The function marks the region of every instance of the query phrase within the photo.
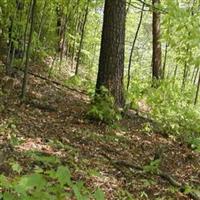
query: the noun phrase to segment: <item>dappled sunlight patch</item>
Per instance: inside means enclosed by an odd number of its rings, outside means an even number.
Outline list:
[[[29,97],[33,98],[42,99],[43,95],[39,92],[35,91],[31,91],[30,93],[29,91]]]
[[[116,136],[123,137],[127,136],[126,135],[126,132],[121,130],[116,130],[118,131],[115,131]]]
[[[21,144],[17,146],[16,147],[17,151],[21,152],[36,151],[41,152],[47,154],[59,156],[63,156],[64,155],[62,151],[55,149],[50,145],[43,142],[41,138],[29,138],[25,140],[23,140],[25,141]]]
[[[145,98],[143,99],[138,100],[137,105],[138,107],[138,111],[142,113],[148,113],[152,111],[152,107],[151,109],[150,105],[147,104],[147,100]]]

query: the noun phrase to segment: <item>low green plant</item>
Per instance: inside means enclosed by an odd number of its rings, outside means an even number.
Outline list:
[[[154,130],[169,135],[173,135],[173,136],[182,138],[187,141],[190,138],[195,138],[199,137],[200,133],[200,124],[198,123],[200,119],[200,111],[197,106],[194,106],[194,86],[188,84],[185,90],[181,90],[180,85],[176,83],[172,79],[159,82],[159,86],[155,88],[145,83],[141,85],[141,89],[137,89],[137,97],[134,93],[132,100],[131,98],[132,94],[131,92],[134,92],[134,87],[130,91],[129,97],[132,101],[133,109],[141,99],[145,99],[145,102],[150,109],[148,113],[147,112],[147,117],[154,121]],[[143,86],[147,86],[146,88]]]
[[[192,149],[198,152],[200,152],[200,137],[196,138],[189,138],[187,142],[188,142],[188,143],[191,147]]]
[[[147,165],[143,167],[144,171],[150,173],[155,173],[159,171],[159,168],[161,160],[159,159],[151,161],[148,165]]]
[[[80,76],[73,76],[71,77],[65,81],[65,85],[69,86],[75,88],[73,87],[77,87],[81,86],[82,81]]]
[[[112,124],[117,121],[121,119],[121,115],[119,111],[117,109],[115,105],[114,99],[107,89],[104,87],[103,86],[100,90],[100,92],[94,96],[90,109],[87,114],[88,118],[91,119],[104,122],[104,123],[108,124]]]
[[[36,168],[36,169],[33,173],[26,175],[18,176],[14,178],[8,178],[4,175],[0,175],[0,198],[7,200],[38,200],[42,198],[44,200],[58,200],[71,199],[75,197],[78,200],[89,200],[87,199],[103,200],[105,199],[104,194],[100,189],[95,190],[97,191],[92,192],[85,186],[84,182],[80,181],[72,181],[71,173],[67,166],[58,166],[57,169],[45,170]],[[20,174],[21,172],[21,166],[17,163],[12,163],[12,169]]]
[[[144,123],[142,128],[142,132],[148,135],[151,135],[153,132],[153,127],[151,123],[149,122],[145,122],[147,123]]]
[[[71,88],[75,88],[80,89],[84,91],[90,96],[94,93],[95,88],[95,84],[94,83],[90,78],[86,76],[87,77],[83,77],[76,75],[71,77],[66,80],[65,81],[65,85],[71,87]]]
[[[131,86],[128,91],[127,93],[126,91],[126,101],[127,105],[130,105],[130,109],[131,108],[135,110],[138,110],[138,105],[137,103],[139,99],[143,98],[143,95],[148,91],[150,83],[148,80],[142,80],[135,78],[137,79],[132,79],[131,81],[131,85],[129,86]]]
[[[147,94],[147,104],[151,107],[151,111],[149,115],[157,124],[157,128],[159,131],[178,136],[180,135],[200,132],[200,126],[197,122],[200,118],[200,113],[196,111],[196,110],[192,104],[192,96],[190,91],[181,91],[178,85],[171,83],[168,81],[163,81],[158,88],[151,88]]]

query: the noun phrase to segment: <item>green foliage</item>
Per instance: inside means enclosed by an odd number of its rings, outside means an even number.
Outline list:
[[[143,132],[148,135],[151,135],[153,132],[153,127],[151,123],[148,122],[143,124],[142,132]]]
[[[33,200],[42,199],[46,200],[53,199],[58,200],[70,199],[75,197],[78,200],[89,200],[87,199],[104,200],[105,198],[104,194],[99,188],[95,192],[91,192],[87,189],[82,181],[75,181],[77,182],[72,181],[72,177],[69,168],[66,166],[60,166],[56,169],[46,170],[36,170],[31,174],[26,175],[18,176],[12,179],[8,178],[3,175],[0,176],[0,186],[1,190],[0,195],[3,199],[8,200],[23,200],[28,199]],[[17,163],[12,163],[12,169],[20,174],[21,170],[21,166]]]
[[[199,25],[199,20],[198,3],[196,2],[192,3],[188,2],[182,2],[180,5],[177,1],[166,0],[163,5],[168,12],[163,19],[163,38],[170,46],[175,52],[175,58],[177,62],[184,65],[186,63],[190,66],[199,66],[200,63],[199,50],[200,41],[198,35],[200,34]]]
[[[94,96],[91,107],[87,114],[88,118],[91,119],[99,121],[101,121],[108,124],[112,124],[116,121],[120,120],[121,119],[121,115],[119,111],[117,109],[115,105],[114,99],[110,94],[108,90],[104,87],[103,86],[100,90],[100,92]]]
[[[134,79],[131,80],[131,87],[129,89],[128,93],[126,94],[127,104],[130,104],[130,106],[132,109],[136,109],[136,111],[139,107],[138,106],[138,102],[137,104],[138,99],[142,98],[145,93],[147,92],[148,88],[151,83],[148,79],[145,81],[138,78]]]
[[[130,192],[129,192],[126,190],[122,189],[120,190],[118,195],[119,195],[118,199],[127,200],[135,200]]]
[[[133,101],[132,105],[138,105],[138,102],[142,99],[146,99],[147,106],[151,109],[147,114],[149,118],[155,122],[154,127],[157,131],[167,134],[185,138],[186,140],[189,138],[196,138],[200,133],[200,125],[198,122],[200,119],[200,113],[198,109],[193,104],[194,96],[193,89],[192,91],[193,86],[189,85],[184,91],[180,89],[180,86],[172,80],[166,80],[160,82],[158,88],[148,87],[144,90],[142,86],[137,98],[133,93]],[[148,130],[148,132],[151,131],[151,127],[147,126],[143,128]],[[140,108],[138,107],[138,108],[140,112]]]
[[[23,169],[22,168],[19,163],[15,162],[12,162],[11,165],[13,171],[19,174],[21,173]]]
[[[36,161],[34,162],[42,163],[47,166],[51,166],[56,164],[60,164],[60,160],[55,156],[51,156],[42,154],[41,152],[29,151],[26,153],[27,155],[28,156],[34,160]]]
[[[155,173],[158,172],[160,164],[160,160],[158,159],[156,160],[154,160],[150,162],[150,164],[143,167],[145,172],[151,173]]]
[[[68,86],[73,87],[77,87],[81,86],[81,83],[82,81],[80,76],[73,76],[71,77],[65,81],[65,84]]]
[[[192,106],[193,97],[191,94],[191,89],[185,91],[181,91],[179,87],[175,84],[169,81],[165,81],[160,84],[159,88],[150,88],[147,95],[147,102],[149,106],[150,106],[152,110],[150,114],[151,118],[153,118],[156,122],[159,130],[170,134],[179,135],[184,133],[191,134],[200,133],[200,127],[197,122],[200,117],[199,113],[198,113],[193,105]]]
[[[97,189],[94,195],[95,199],[100,200],[104,200],[105,198],[105,196],[103,192],[99,189]]]
[[[65,81],[65,85],[71,87],[71,88],[80,89],[84,91],[89,95],[92,95],[94,92],[94,82],[89,78],[91,77],[84,76],[86,77],[82,77],[77,75],[78,76],[73,76],[68,79]]]
[[[189,143],[192,149],[198,152],[200,152],[200,137],[196,138],[189,138],[187,142]]]

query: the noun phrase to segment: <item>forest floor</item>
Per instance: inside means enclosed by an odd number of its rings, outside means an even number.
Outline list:
[[[90,100],[88,96],[80,91],[68,89],[30,75],[29,82],[28,102],[22,104],[19,99],[19,88],[12,92],[0,96],[0,102],[2,109],[0,117],[0,150],[4,153],[0,157],[0,172],[8,176],[13,176],[13,172],[8,162],[14,161],[19,163],[23,168],[24,173],[30,173],[36,162],[25,154],[29,151],[35,151],[40,152],[45,155],[51,155],[60,158],[62,163],[68,165],[73,172],[73,180],[83,180],[89,188],[99,187],[106,193],[106,199],[111,200],[132,199],[148,199],[178,199],[183,200],[192,199],[185,193],[170,184],[168,180],[152,172],[155,167],[168,174],[180,183],[186,183],[196,187],[200,185],[200,157],[199,153],[192,151],[187,145],[180,142],[171,137],[166,137],[158,133],[145,133],[143,127],[147,122],[143,119],[137,116],[133,119],[123,119],[114,127],[109,127],[104,124],[88,120],[86,114],[90,105]],[[126,167],[124,163],[131,163],[136,166],[146,166],[148,172],[142,172],[139,170]],[[160,153],[159,166],[154,166],[154,159]],[[5,74],[1,74],[1,79]]]

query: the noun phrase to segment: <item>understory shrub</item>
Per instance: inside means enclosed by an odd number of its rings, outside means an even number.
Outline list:
[[[88,118],[91,119],[104,122],[104,123],[111,124],[121,119],[121,115],[115,105],[114,99],[113,97],[105,87],[101,87],[100,92],[93,97],[92,103],[90,109],[87,114]]]
[[[167,80],[163,81],[160,81],[159,86],[155,88],[150,86],[145,89],[142,85],[140,88],[142,89],[136,89],[139,91],[137,96],[134,95],[132,99],[134,107],[136,106],[141,99],[145,99],[145,101],[150,108],[147,116],[152,119],[156,123],[155,127],[157,131],[164,132],[165,134],[172,135],[180,137],[180,136],[187,140],[190,138],[196,138],[200,136],[200,111],[196,105],[195,107],[193,103],[194,101],[194,86],[190,85],[184,90],[181,90],[180,86],[173,81],[175,80]],[[130,98],[133,95],[129,94]],[[134,89],[130,90],[134,92]]]
[[[84,77],[84,78],[77,75],[75,76],[73,76],[68,79],[65,81],[65,85],[70,87],[80,89],[84,91],[89,95],[93,94],[94,92],[95,86],[94,82],[87,77]]]

